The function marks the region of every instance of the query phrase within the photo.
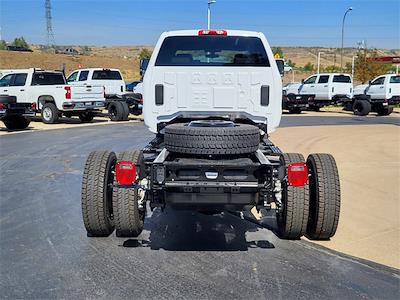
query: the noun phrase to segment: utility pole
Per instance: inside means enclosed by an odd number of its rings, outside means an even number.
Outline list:
[[[342,72],[343,70],[343,55],[344,39],[344,26],[345,20],[347,13],[353,10],[352,6],[351,8],[350,6],[346,11],[343,17],[342,26],[342,32],[341,49],[341,62],[340,67]]]
[[[51,4],[50,0],[45,0],[45,11],[46,25],[46,29],[47,33],[46,40],[48,48],[49,48],[55,45],[55,40],[52,25],[51,5]]]
[[[353,56],[352,59],[352,78],[354,78],[355,63],[355,58],[358,56]]]
[[[216,0],[208,0],[208,18],[207,27],[208,31],[210,29],[211,21],[211,4],[217,3],[216,2]]]
[[[320,65],[321,53],[324,53],[322,52],[318,52],[317,65],[317,74],[321,73],[320,72]]]

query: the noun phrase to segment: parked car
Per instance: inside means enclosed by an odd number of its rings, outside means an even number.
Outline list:
[[[89,154],[83,173],[81,198],[83,222],[89,237],[107,237],[116,230],[116,237],[138,237],[143,229],[147,203],[151,209],[158,208],[184,209],[214,214],[227,210],[240,212],[255,207],[264,211],[278,221],[274,232],[283,239],[299,239],[303,234],[312,239],[328,239],[335,234],[339,219],[340,199],[340,187],[338,171],[334,158],[328,154],[310,154],[306,162],[301,154],[283,153],[267,138],[279,125],[281,117],[282,84],[280,74],[271,49],[263,33],[233,30],[186,30],[164,32],[155,47],[144,77],[144,117],[146,126],[155,134],[154,139],[142,150],[128,150],[117,155],[111,151],[95,151]]]
[[[353,85],[351,75],[347,74],[337,73],[321,73],[312,75],[305,79],[299,89],[299,94],[315,95],[313,100],[309,102],[310,109],[317,110],[322,107],[333,104],[343,104],[352,101],[353,93]]]
[[[24,129],[28,127],[30,123],[30,117],[33,117],[35,114],[36,102],[30,103],[17,103],[17,99],[16,96],[4,95],[0,95],[0,119],[5,125],[7,129],[11,130]]]
[[[383,116],[390,115],[393,111],[394,105],[400,104],[400,75],[396,74],[385,74],[377,77],[371,81],[370,81],[368,85],[357,86],[355,89],[354,94],[353,110],[355,115],[368,115],[371,110]]]
[[[32,68],[28,69],[13,70],[9,73],[4,73],[0,80],[0,94],[5,94],[17,97],[17,103],[36,103],[36,111],[41,113],[42,119],[44,123],[55,123],[61,115],[69,116],[76,115],[84,122],[88,122],[92,120],[95,114],[103,108],[105,103],[103,87],[99,86],[83,85],[78,85],[72,86],[67,83],[63,71],[51,71]]]
[[[105,101],[105,107],[108,111],[110,119],[114,121],[120,121],[127,120],[130,113],[132,113],[136,115],[141,114],[141,101],[142,103],[141,95],[137,95],[133,93],[126,92],[126,86],[122,74],[119,69],[95,68],[88,68],[86,69],[80,69],[72,71],[67,80],[69,84],[73,85],[77,84],[92,85],[100,85],[104,87]]]

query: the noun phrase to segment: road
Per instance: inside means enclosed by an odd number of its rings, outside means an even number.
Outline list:
[[[130,123],[15,134],[0,138],[0,164],[1,168],[0,189],[0,297],[8,299],[22,298],[37,299],[60,298],[99,298],[103,299],[138,298],[144,299],[155,298],[193,299],[212,298],[242,298],[353,299],[357,298],[374,299],[392,299],[399,297],[400,274],[397,270],[337,253],[304,241],[287,241],[278,239],[271,231],[227,213],[215,216],[208,216],[195,213],[156,210],[148,215],[145,222],[145,229],[138,239],[106,238],[87,238],[82,222],[80,203],[80,188],[83,165],[89,152],[96,149],[112,149],[117,152],[129,149],[142,147],[153,137],[141,123]],[[339,118],[328,120],[336,124],[383,122],[398,124],[399,118]],[[282,126],[327,124],[327,120],[310,117],[291,117],[283,117]]]

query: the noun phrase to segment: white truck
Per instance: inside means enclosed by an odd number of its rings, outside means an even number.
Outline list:
[[[394,105],[400,104],[400,75],[396,74],[387,74],[376,77],[366,85],[361,85],[354,88],[354,97],[353,110],[355,115],[368,115],[371,110],[382,116],[389,115],[393,112]]]
[[[302,81],[302,85],[299,88],[299,95],[314,95],[313,100],[309,102],[309,108],[318,111],[321,107],[333,104],[345,104],[352,101],[353,95],[353,84],[351,75],[339,73],[321,73],[312,75]]]
[[[116,121],[127,120],[130,113],[137,115],[141,114],[142,97],[139,94],[126,92],[126,85],[123,77],[119,69],[97,68],[85,68],[72,71],[72,72],[67,79],[68,84],[73,85],[99,85],[104,87],[106,101],[105,102],[105,108],[108,109],[110,120]]]
[[[78,115],[82,122],[88,122],[92,120],[95,114],[104,107],[105,102],[103,86],[72,86],[67,84],[63,71],[49,71],[32,68],[30,69],[20,69],[10,70],[4,73],[0,80],[0,94],[12,96],[15,96],[17,103],[35,103],[35,112],[41,112],[43,123],[56,123],[61,115],[71,116],[72,115]]]
[[[81,200],[84,225],[89,237],[109,236],[115,229],[117,237],[136,237],[142,232],[147,204],[153,209],[158,208],[187,209],[209,214],[215,214],[225,210],[232,211],[249,211],[253,206],[276,219],[275,231],[281,237],[287,239],[299,239],[303,234],[312,239],[328,239],[334,235],[338,224],[340,203],[340,187],[338,173],[334,158],[328,154],[309,154],[307,161],[298,153],[283,153],[267,138],[279,125],[282,111],[281,106],[282,88],[281,77],[265,35],[259,32],[232,30],[183,30],[163,33],[156,45],[144,77],[144,113],[145,123],[156,136],[143,150],[125,151],[117,156],[113,151],[95,151],[89,154],[83,173]]]

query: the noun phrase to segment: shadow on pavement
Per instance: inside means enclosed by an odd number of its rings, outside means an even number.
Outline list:
[[[225,213],[214,215],[204,215],[200,213],[183,211],[166,210],[163,214],[160,210],[155,210],[150,218],[146,218],[145,225],[145,230],[150,231],[149,241],[145,240],[128,239],[123,244],[124,247],[149,247],[153,250],[157,250],[162,249],[170,251],[246,251],[250,248],[255,248],[272,249],[276,247],[268,240],[246,241],[246,232],[254,232],[258,231],[258,226],[249,222],[240,220],[235,217]]]

